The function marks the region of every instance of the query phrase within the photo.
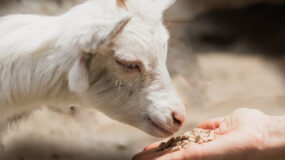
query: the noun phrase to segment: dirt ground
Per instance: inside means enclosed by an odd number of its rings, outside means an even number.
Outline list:
[[[221,22],[227,22],[225,17],[220,15],[230,15],[222,12],[213,14],[205,15],[182,22],[167,23],[171,36],[168,63],[173,82],[187,109],[187,120],[180,132],[189,130],[205,120],[219,116],[224,116],[241,107],[257,108],[271,115],[285,115],[285,96],[284,41],[280,35],[285,35],[280,28],[284,28],[284,23],[280,24],[278,19],[274,16],[276,21],[270,22],[272,30],[266,28],[267,34],[261,29],[251,36],[252,30],[239,30],[238,25],[221,25]],[[161,139],[152,137],[137,129],[112,120],[90,108],[66,107],[60,110],[53,108],[44,107],[32,113],[32,114],[17,125],[11,127],[4,138],[5,152],[5,159],[10,160],[106,160],[124,160],[129,159],[136,153],[140,151],[147,145]],[[39,9],[37,5],[33,3],[35,13],[59,13],[63,10],[52,7],[53,11],[46,8],[46,12]],[[2,10],[0,14],[21,12],[21,5],[10,9]],[[80,1],[61,4],[66,8]],[[255,35],[262,35],[269,41],[264,41]],[[236,14],[242,11],[238,10],[231,16],[245,16]],[[179,9],[175,8],[167,14],[170,15]],[[2,6],[12,7],[6,1]],[[275,23],[278,27],[274,29]],[[275,43],[270,46],[270,42]]]

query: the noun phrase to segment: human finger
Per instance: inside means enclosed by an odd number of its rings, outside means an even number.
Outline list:
[[[213,130],[217,128],[219,128],[220,123],[223,121],[224,121],[225,118],[224,117],[220,117],[218,118],[214,118],[206,121],[202,123],[197,126],[199,128],[205,129],[209,129]]]

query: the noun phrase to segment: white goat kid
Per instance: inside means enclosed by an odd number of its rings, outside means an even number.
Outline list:
[[[14,15],[0,18],[0,129],[4,129],[8,122],[15,116],[32,110],[41,104],[58,105],[78,104],[82,106],[94,107],[114,119],[139,128],[154,136],[163,137],[170,136],[180,128],[184,120],[185,112],[184,106],[175,91],[166,67],[166,62],[168,43],[168,33],[162,22],[163,11],[173,4],[175,0],[90,0],[73,8],[65,14],[53,17],[30,15]]]

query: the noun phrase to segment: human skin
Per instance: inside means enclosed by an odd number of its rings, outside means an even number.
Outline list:
[[[216,135],[216,140],[202,144],[189,144],[184,150],[173,152],[169,150],[157,152],[156,149],[160,142],[158,142],[146,147],[144,150],[133,157],[134,160],[280,160],[285,159],[285,116],[269,116],[257,110],[243,108],[235,111],[229,116],[212,119],[202,123],[197,128],[210,129],[215,130]]]

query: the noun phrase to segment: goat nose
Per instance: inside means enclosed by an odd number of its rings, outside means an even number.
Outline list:
[[[184,114],[176,112],[172,112],[172,116],[174,124],[177,126],[181,127],[185,120],[185,118]]]

